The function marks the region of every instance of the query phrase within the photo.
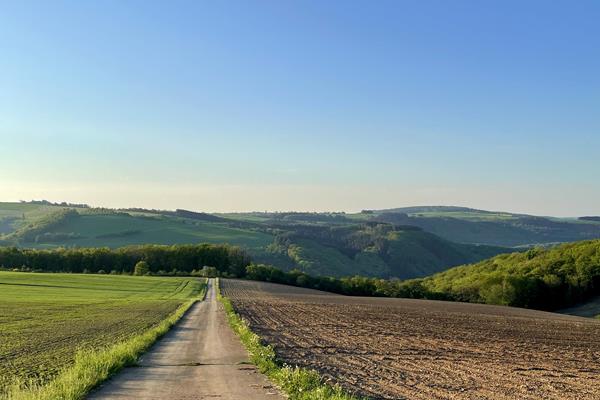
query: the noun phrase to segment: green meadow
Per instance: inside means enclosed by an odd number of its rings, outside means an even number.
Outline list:
[[[41,274],[10,272],[0,272],[0,398],[5,395],[8,387],[17,381],[22,384],[45,384],[66,368],[72,366],[79,351],[104,349],[137,336],[155,327],[171,315],[182,305],[200,294],[204,287],[204,280],[192,278],[149,277],[67,274]]]
[[[241,246],[248,248],[255,248],[268,245],[273,239],[271,235],[232,227],[222,224],[168,217],[156,216],[134,216],[126,214],[84,215],[66,222],[53,232],[67,234],[75,231],[80,237],[68,243],[82,247],[95,247],[99,245],[113,247],[151,243],[170,244],[211,243],[217,244],[224,243]]]

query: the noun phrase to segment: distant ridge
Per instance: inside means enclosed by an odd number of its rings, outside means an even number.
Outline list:
[[[377,210],[371,210],[376,213],[405,213],[409,214],[424,213],[434,213],[438,212],[443,213],[460,213],[462,212],[467,213],[488,214],[514,216],[524,216],[534,217],[534,215],[518,213],[514,213],[505,211],[498,211],[486,210],[474,208],[458,206],[448,206],[443,205],[439,206],[415,206],[394,208]]]
[[[579,220],[586,221],[600,222],[600,216],[586,216],[578,218]]]
[[[67,203],[38,202],[28,203],[0,203],[0,245],[38,248],[77,247],[119,247],[149,244],[166,244],[227,243],[243,248],[259,263],[271,264],[285,270],[299,269],[312,275],[394,277],[404,279],[427,275],[457,265],[476,262],[501,253],[523,250],[533,246],[553,247],[558,243],[600,238],[600,221],[594,216],[572,219],[530,216],[455,206],[420,206],[393,208],[381,211],[372,210],[356,213],[330,212],[280,212],[210,213],[183,209],[161,210],[138,208],[118,209],[69,207]]]
[[[380,212],[399,212],[408,213],[431,212],[469,212],[490,213],[494,213],[494,212],[465,207],[457,206],[412,206],[408,207],[402,207],[386,209],[378,210],[373,211]]]

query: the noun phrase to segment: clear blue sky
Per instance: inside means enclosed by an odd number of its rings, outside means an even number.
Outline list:
[[[189,1],[3,2],[0,14],[0,200],[43,198],[112,206],[177,207],[211,211],[244,210],[353,210],[423,204],[448,204],[562,216],[600,213],[600,2],[594,1],[270,1]]]

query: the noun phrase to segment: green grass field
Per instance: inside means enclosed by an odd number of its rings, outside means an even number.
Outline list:
[[[45,218],[64,209],[66,207],[23,203],[0,203],[0,236],[5,235],[4,239],[8,240],[4,245],[12,245],[18,239],[21,246],[38,248],[73,247],[119,247],[152,243],[167,244],[227,243],[251,250],[263,248],[273,241],[273,236],[262,232],[230,226],[226,223],[211,222],[140,212],[103,212],[91,209],[78,209],[79,217],[70,219],[58,225],[45,230],[53,235],[41,237],[37,240],[25,241],[9,235],[21,228],[37,224]]]
[[[53,231],[57,233],[78,233],[81,238],[64,242],[49,244],[41,243],[43,247],[62,245],[76,245],[82,247],[95,247],[99,246],[118,247],[129,245],[153,243],[168,244],[213,243],[226,243],[247,248],[255,248],[267,246],[273,240],[273,236],[257,232],[230,227],[223,224],[188,220],[166,217],[139,217],[123,215],[82,215],[82,216],[66,223]],[[131,232],[132,234],[120,235],[125,232]]]
[[[0,272],[0,399],[10,383],[17,379],[23,382],[45,383],[57,375],[61,370],[72,365],[78,350],[105,348],[144,332],[153,327],[173,313],[179,306],[200,293],[204,286],[204,281],[196,278],[167,278],[100,275],[52,274],[39,274],[8,272]]]

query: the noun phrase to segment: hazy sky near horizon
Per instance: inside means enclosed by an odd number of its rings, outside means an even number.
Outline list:
[[[271,1],[95,1],[13,1],[0,4],[0,202],[34,198],[115,207],[185,208],[210,211],[275,210],[352,210],[418,205],[456,205],[548,215],[570,216],[600,213],[600,1]]]

